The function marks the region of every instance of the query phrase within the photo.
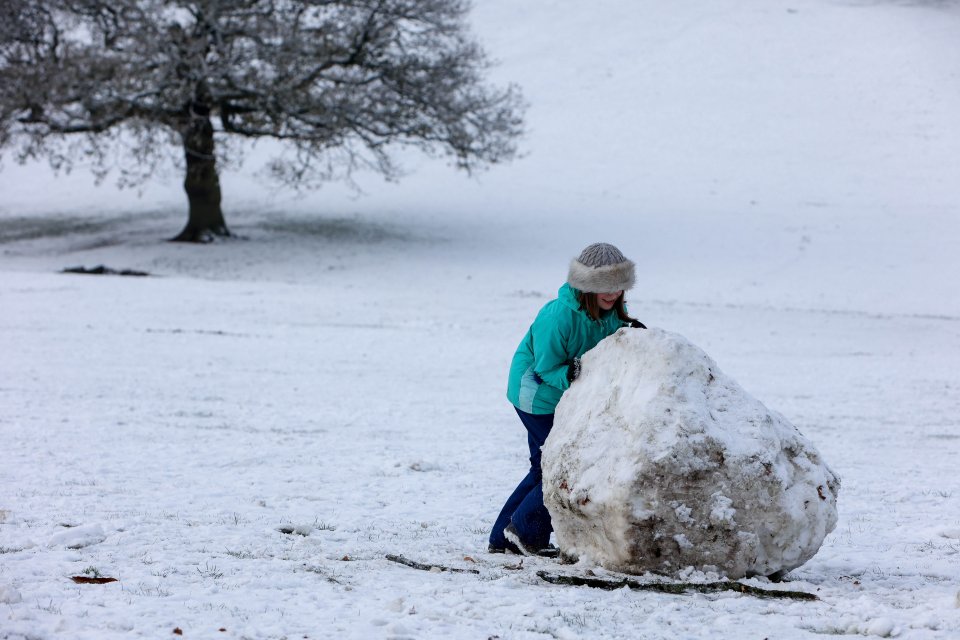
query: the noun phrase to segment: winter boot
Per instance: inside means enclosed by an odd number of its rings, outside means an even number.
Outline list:
[[[508,544],[511,544],[517,548],[519,553],[526,556],[536,556],[549,557],[553,558],[559,556],[559,550],[550,543],[546,548],[537,548],[523,542],[520,538],[513,524],[509,523],[504,530],[504,535]]]

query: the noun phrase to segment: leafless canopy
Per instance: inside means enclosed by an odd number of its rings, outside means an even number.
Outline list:
[[[213,122],[217,138],[226,135],[283,140],[292,151],[273,166],[278,177],[299,183],[345,174],[359,166],[371,166],[390,177],[397,172],[388,150],[395,145],[412,145],[428,152],[449,154],[460,168],[468,169],[512,158],[521,128],[522,99],[516,87],[494,88],[482,82],[488,63],[481,48],[468,36],[465,24],[468,0],[0,0],[0,147],[16,148],[20,158],[47,156],[56,164],[69,164],[81,152],[103,171],[110,169],[119,147],[135,160],[120,167],[132,181],[150,174],[160,159],[166,160],[173,143],[191,152],[188,131],[198,118]]]

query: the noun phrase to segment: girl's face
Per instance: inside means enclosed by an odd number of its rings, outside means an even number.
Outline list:
[[[598,293],[597,296],[598,305],[602,310],[607,311],[612,310],[616,302],[623,293],[623,290],[611,293]]]

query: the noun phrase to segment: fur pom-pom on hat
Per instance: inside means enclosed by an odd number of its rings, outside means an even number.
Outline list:
[[[611,293],[622,290],[629,290],[634,286],[635,280],[634,263],[626,258],[616,246],[606,243],[594,243],[585,248],[577,259],[571,262],[567,280],[573,288],[589,293]]]

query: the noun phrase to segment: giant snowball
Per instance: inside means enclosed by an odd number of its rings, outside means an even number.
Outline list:
[[[714,361],[682,336],[661,330],[622,329],[582,357],[582,375],[561,398],[542,458],[544,495],[560,550],[610,569],[634,573],[650,571],[671,574],[687,567],[724,572],[729,578],[784,573],[811,559],[836,523],[840,480],[822,461],[815,447],[781,415],[768,409],[718,369]]]

